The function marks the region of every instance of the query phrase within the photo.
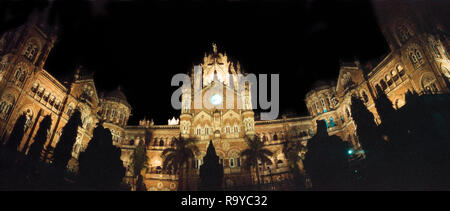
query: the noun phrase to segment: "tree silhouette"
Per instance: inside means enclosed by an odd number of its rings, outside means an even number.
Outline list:
[[[29,156],[31,159],[39,161],[41,156],[42,150],[47,139],[48,133],[50,129],[52,122],[51,115],[46,115],[40,123],[38,130],[34,138],[35,141],[31,144],[29,154]]]
[[[242,151],[241,151],[240,155],[244,160],[243,165],[245,169],[249,170],[253,168],[255,170],[257,178],[258,184],[259,185],[261,184],[260,180],[260,176],[259,163],[260,161],[263,165],[266,164],[272,164],[272,162],[269,157],[273,155],[273,153],[265,147],[264,143],[262,142],[258,136],[256,136],[250,137],[248,136],[245,138],[248,146],[248,148]]]
[[[356,126],[356,133],[358,137],[359,142],[362,146],[365,151],[367,157],[375,156],[382,150],[383,146],[383,142],[377,130],[377,126],[375,122],[374,123],[374,118],[373,114],[369,111],[361,99],[357,97],[353,96],[351,102],[352,118]]]
[[[69,161],[72,157],[72,152],[74,143],[76,142],[76,138],[78,134],[78,127],[82,124],[80,111],[77,109],[75,109],[68,121],[66,125],[62,128],[62,134],[54,150],[53,157],[53,162],[55,166],[62,174],[65,170]]]
[[[165,149],[162,153],[162,157],[164,158],[163,167],[164,170],[172,170],[178,174],[178,190],[188,190],[189,186],[188,182],[190,166],[192,161],[195,157],[195,153],[198,152],[198,148],[195,144],[197,141],[197,139],[190,138],[184,139],[185,138],[175,139],[174,147]],[[185,180],[183,183],[183,179]]]
[[[445,122],[438,120],[450,115],[448,109],[449,99],[448,95],[433,95],[427,94],[419,96],[416,92],[408,92],[405,96],[406,105],[400,109],[396,114],[395,119],[402,120],[397,122],[388,122],[389,126],[397,123],[396,133],[392,132],[393,160],[395,161],[393,169],[396,177],[393,183],[399,189],[409,189],[413,188],[424,189],[444,189],[450,187],[450,180],[448,176],[449,168],[450,153],[447,152],[450,147],[450,140],[448,135],[439,132],[444,131],[449,131],[450,128],[445,126]],[[386,130],[392,128],[382,128]]]
[[[296,128],[290,128],[286,133],[282,151],[286,158],[288,163],[288,166],[293,177],[295,184],[295,189],[301,189],[305,187],[305,182],[304,177],[301,173],[303,167],[302,162],[303,164],[302,158],[299,154],[307,149],[301,144],[301,140],[298,135],[298,132]]]
[[[219,163],[219,158],[217,155],[214,147],[212,142],[211,140],[207,149],[207,152],[203,159],[203,163],[200,167],[200,185],[199,189],[202,190],[210,190],[214,191],[221,190],[221,188],[223,177],[223,165]]]
[[[305,168],[312,181],[313,190],[341,190],[349,187],[349,183],[350,175],[349,177],[348,158],[346,152],[346,145],[338,136],[328,136],[325,121],[321,120],[317,122],[317,134],[311,139],[310,139],[307,146],[308,150],[305,155],[305,163],[304,161]]]
[[[126,170],[121,159],[121,150],[113,145],[112,135],[109,129],[105,129],[101,124],[95,128],[93,132],[93,136],[84,152],[80,153],[79,160],[79,182],[85,187],[92,190],[119,190],[123,178]]]
[[[142,185],[142,177],[139,181],[139,177],[142,176],[141,173],[142,169],[147,168],[148,166],[148,161],[149,159],[147,153],[147,149],[145,143],[141,142],[136,147],[134,152],[131,156],[131,165],[133,172],[134,177],[138,179],[137,186],[137,187],[141,187]]]
[[[375,105],[379,116],[380,116],[381,122],[387,121],[387,120],[392,118],[396,111],[395,110],[392,103],[389,99],[387,95],[382,91],[380,92],[379,92],[377,97],[374,100]]]
[[[23,114],[19,116],[10,135],[8,142],[6,143],[6,147],[12,150],[12,151],[16,151],[20,143],[23,138],[24,134],[26,120],[26,116],[27,115]]]

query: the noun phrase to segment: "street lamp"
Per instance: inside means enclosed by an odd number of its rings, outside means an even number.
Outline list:
[[[347,152],[348,155],[352,155],[354,152],[354,150],[353,149],[349,149]]]

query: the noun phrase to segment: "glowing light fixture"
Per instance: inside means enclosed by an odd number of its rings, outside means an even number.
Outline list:
[[[347,151],[348,155],[352,155],[354,153],[353,149],[350,149]]]
[[[218,105],[222,103],[222,96],[218,94],[214,94],[210,99],[210,102],[214,105]]]

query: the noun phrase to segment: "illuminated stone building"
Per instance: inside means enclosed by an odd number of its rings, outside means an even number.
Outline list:
[[[431,14],[428,6],[417,4],[408,4],[404,2],[388,1],[380,1],[373,5],[378,15],[380,28],[390,48],[390,52],[379,62],[373,65],[361,66],[360,62],[342,63],[337,82],[329,82],[321,81],[317,83],[313,90],[306,94],[305,100],[309,113],[313,119],[313,124],[317,120],[326,120],[329,134],[340,136],[343,140],[351,142],[355,146],[359,146],[355,132],[356,128],[352,120],[350,107],[352,94],[359,97],[365,102],[367,108],[373,113],[377,124],[381,123],[374,104],[374,98],[376,99],[377,93],[385,92],[396,110],[405,104],[405,94],[408,90],[420,93],[449,93],[450,63],[448,51],[450,42],[444,23]]]
[[[25,135],[18,149],[27,153],[32,143],[40,122],[46,115],[50,115],[52,119],[52,124],[45,147],[50,153],[58,141],[63,128],[74,109],[78,108],[81,112],[82,125],[79,129],[73,151],[73,159],[70,163],[70,167],[76,167],[76,160],[80,152],[84,151],[92,137],[93,129],[100,120],[104,122],[104,126],[111,129],[114,141],[118,144],[123,138],[125,133],[124,128],[131,112],[131,107],[127,102],[123,93],[119,90],[109,92],[99,97],[92,75],[80,67],[67,81],[60,82],[43,68],[48,55],[54,45],[56,38],[55,29],[46,25],[45,17],[34,12],[24,25],[3,34],[0,39],[0,136],[3,143],[7,140],[18,117],[22,114],[26,114]],[[44,154],[49,157],[49,152]]]
[[[85,149],[92,135],[93,128],[100,120],[112,132],[114,144],[122,148],[122,159],[126,167],[130,166],[130,158],[136,145],[143,143],[148,147],[149,167],[144,173],[144,181],[148,190],[177,190],[177,176],[170,172],[162,169],[163,159],[160,155],[164,149],[171,147],[174,140],[183,137],[197,138],[200,152],[196,156],[190,177],[193,185],[197,183],[200,164],[211,139],[221,162],[224,166],[224,187],[246,186],[252,183],[250,175],[241,166],[240,152],[247,147],[244,137],[248,135],[257,135],[274,154],[272,158],[273,164],[268,167],[272,170],[261,169],[263,182],[283,180],[288,177],[287,163],[282,152],[282,144],[289,129],[296,128],[301,143],[305,144],[315,132],[316,120],[326,120],[329,134],[339,136],[357,149],[359,146],[350,108],[352,94],[361,97],[374,116],[377,123],[381,122],[374,105],[374,98],[381,92],[385,92],[396,109],[403,106],[405,93],[409,90],[418,92],[449,93],[450,69],[448,27],[435,18],[431,12],[422,8],[423,5],[398,5],[390,1],[373,4],[379,16],[379,24],[390,48],[390,52],[373,65],[363,65],[358,61],[342,64],[336,81],[317,81],[304,98],[309,115],[294,117],[283,116],[275,120],[262,121],[256,119],[248,94],[251,86],[244,85],[247,89],[237,90],[236,74],[245,74],[238,62],[230,61],[227,55],[218,51],[216,46],[204,56],[203,61],[199,65],[203,71],[201,76],[202,84],[201,89],[196,92],[189,93],[183,90],[180,116],[169,120],[167,125],[155,125],[153,120],[141,120],[138,125],[128,125],[127,122],[132,110],[120,88],[104,94],[98,94],[92,77],[80,68],[68,82],[60,82],[43,69],[45,61],[56,40],[55,31],[44,25],[42,20],[36,17],[30,19],[25,25],[1,35],[0,40],[0,135],[3,141],[7,139],[18,116],[24,112],[27,116],[26,131],[19,150],[27,151],[37,130],[37,125],[45,115],[52,115],[52,127],[46,145],[54,147],[70,114],[76,107],[82,111],[83,126],[79,128],[79,132],[73,154],[75,162],[79,153]],[[195,96],[203,96],[202,109],[193,106]],[[237,107],[235,103],[231,108],[224,106],[230,97],[235,99],[234,103],[241,102],[243,107]],[[125,180],[131,183],[131,174],[128,170]],[[194,70],[189,75],[194,76]]]

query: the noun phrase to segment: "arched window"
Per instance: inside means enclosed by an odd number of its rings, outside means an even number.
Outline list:
[[[320,100],[322,107],[324,113],[327,112],[326,106],[323,98],[320,99]]]
[[[275,133],[273,137],[273,140],[278,140],[278,137],[276,133]]]
[[[35,93],[35,91],[36,93],[39,86],[39,83],[35,82],[31,88],[31,91]]]
[[[332,117],[329,118],[330,123],[330,127],[335,127],[336,125]]]
[[[3,112],[6,107],[6,103],[7,102],[4,101],[0,102],[0,113],[4,113]]]
[[[159,146],[164,146],[164,142],[163,139],[160,139]]]
[[[48,101],[50,94],[49,90],[48,92],[47,90],[44,94],[43,99],[46,101]]]
[[[237,125],[235,125],[234,128],[234,132],[237,133],[239,132],[239,129]]]
[[[387,88],[387,84],[386,83],[382,78],[380,81],[381,87],[383,91]]]
[[[231,158],[229,159],[230,167],[234,168],[232,167],[235,167],[235,162],[234,158]]]
[[[157,166],[156,169],[156,174],[161,174],[162,173],[162,169],[161,166]]]
[[[362,91],[362,94],[361,94],[363,98],[363,100],[365,103],[368,102],[368,97],[365,91]]]
[[[429,39],[429,44],[431,47],[436,57],[441,58],[442,58],[442,57],[439,50],[438,42],[436,42],[431,36]]]
[[[327,99],[327,102],[330,108],[332,107],[332,106],[331,102],[330,97],[325,98]]]
[[[387,74],[386,76],[385,74],[385,79],[387,83],[388,86],[391,86],[393,83],[389,74]]]
[[[424,91],[429,92],[435,92],[439,91],[435,83],[436,82],[436,78],[430,74],[425,74],[422,78],[422,79],[421,83]]]
[[[404,43],[412,37],[413,35],[412,31],[408,25],[404,23],[400,24],[398,24],[396,29],[397,33],[397,35],[401,43]]]
[[[59,110],[60,105],[61,101],[60,99],[56,99],[54,106],[56,110]]]
[[[378,93],[382,92],[382,90],[379,84],[377,84],[376,83],[375,88]]]
[[[424,63],[423,57],[420,51],[416,48],[412,49],[408,52],[409,58],[414,67],[418,67],[422,64]]]
[[[23,55],[29,60],[32,61],[34,60],[39,50],[39,48],[37,42],[35,40],[32,40],[28,41],[25,47],[25,50]]]
[[[320,114],[321,112],[318,105],[318,102],[315,102],[315,105],[317,113]]]
[[[67,115],[70,116],[71,116],[71,115],[73,111],[74,107],[73,103],[70,103],[67,110]]]
[[[49,100],[49,104],[52,105],[53,105],[55,101],[55,97],[56,96],[52,95]]]

